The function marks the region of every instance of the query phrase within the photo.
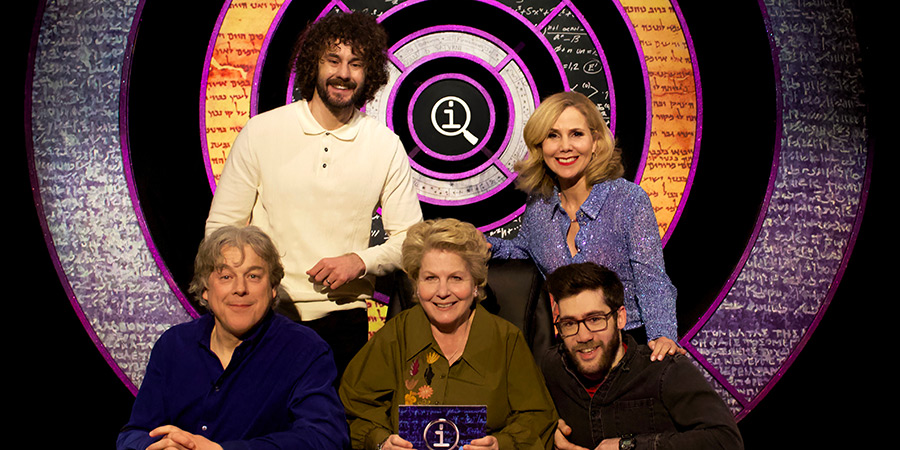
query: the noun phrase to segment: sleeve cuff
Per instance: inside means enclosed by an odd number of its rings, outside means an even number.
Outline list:
[[[383,428],[375,428],[366,436],[365,447],[367,449],[377,449],[378,445],[385,441],[390,435],[389,431]]]

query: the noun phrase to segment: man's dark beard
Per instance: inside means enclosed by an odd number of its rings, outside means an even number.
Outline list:
[[[316,90],[319,97],[330,111],[337,113],[349,107],[355,107],[358,100],[362,93],[362,89],[357,89],[357,84],[352,80],[330,79],[323,83],[316,83]],[[345,86],[352,90],[352,94],[349,99],[345,102],[336,101],[328,96],[327,85]]]
[[[583,372],[576,354],[578,349],[586,347],[586,345],[578,345],[571,350],[567,350],[567,355],[569,362],[577,371],[579,375],[583,378],[596,382],[603,380],[611,369],[621,341],[621,332],[617,330],[610,341],[608,346],[601,344],[600,348],[602,352],[596,372],[587,373]]]

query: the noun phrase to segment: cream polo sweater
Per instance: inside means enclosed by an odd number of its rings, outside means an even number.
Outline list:
[[[336,130],[326,131],[314,120],[305,99],[258,115],[250,119],[236,138],[217,186],[206,225],[206,235],[223,225],[256,225],[271,237],[282,254],[285,274],[282,284],[293,300],[303,320],[314,320],[332,311],[362,307],[373,292],[374,276],[399,268],[401,248],[408,227],[422,220],[422,214],[415,191],[407,155],[398,137],[384,125],[357,110],[347,124]],[[333,291],[312,282],[305,272],[323,258],[352,253],[360,256],[366,267],[366,275]],[[372,216],[378,206],[382,208],[383,227],[389,238],[384,244],[369,248]]]

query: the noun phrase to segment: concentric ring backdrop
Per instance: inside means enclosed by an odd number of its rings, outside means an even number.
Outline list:
[[[823,2],[815,9],[791,2],[732,5],[725,11],[686,2],[480,2],[471,4],[519,15],[547,37],[552,31],[544,20],[566,8],[582,18],[605,62],[603,71],[611,86],[606,108],[629,163],[628,176],[644,185],[659,207],[669,269],[678,290],[682,341],[740,418],[754,408],[786,371],[825,314],[850,257],[865,202],[871,167],[860,58],[850,13],[840,2]],[[216,1],[187,6],[149,0],[145,2],[48,2],[40,14],[26,100],[26,145],[35,203],[48,248],[67,296],[100,351],[130,390],[139,383],[150,345],[166,327],[188,319],[195,312],[180,292],[190,275],[190,264],[209,204],[212,149],[209,124],[198,123],[197,99],[209,98],[200,87],[210,63],[209,55],[229,10]],[[323,1],[269,5],[280,21],[247,26],[263,30],[249,38],[265,41],[264,57],[245,92],[249,115],[284,103],[288,88],[284,72],[292,34],[327,8],[375,2],[328,3]],[[674,189],[646,167],[674,146],[662,144],[664,133],[678,134],[656,125],[684,112],[685,99],[672,99],[654,64],[665,58],[686,58],[666,47],[667,40],[645,33],[680,31],[690,70],[664,74],[669,79],[690,76],[695,123],[689,130],[691,149],[683,158],[682,187]],[[458,2],[386,2],[383,12],[413,14],[416,8],[447,9]],[[405,21],[388,28],[395,43],[415,35],[420,28]],[[490,24],[468,19],[470,29],[498,35]],[[561,87],[537,86],[541,97]],[[522,62],[531,71],[547,70],[535,62]],[[268,2],[232,2],[250,7]],[[656,7],[666,16],[647,16]],[[503,198],[504,203],[515,202],[515,193]],[[657,203],[675,198],[673,207]],[[200,117],[208,117],[201,101]]]

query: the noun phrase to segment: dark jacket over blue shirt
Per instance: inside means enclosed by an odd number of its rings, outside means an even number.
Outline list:
[[[207,314],[193,321],[172,327],[161,336],[152,350],[146,373],[134,404],[131,418],[118,437],[117,449],[143,449],[159,439],[149,437],[149,431],[163,425],[174,425],[187,432],[202,435],[228,449],[311,448],[320,449],[343,448],[349,445],[349,434],[342,407],[334,388],[336,370],[330,348],[314,331],[270,312],[235,350],[227,368],[223,369],[220,361],[209,347],[214,318]]]

